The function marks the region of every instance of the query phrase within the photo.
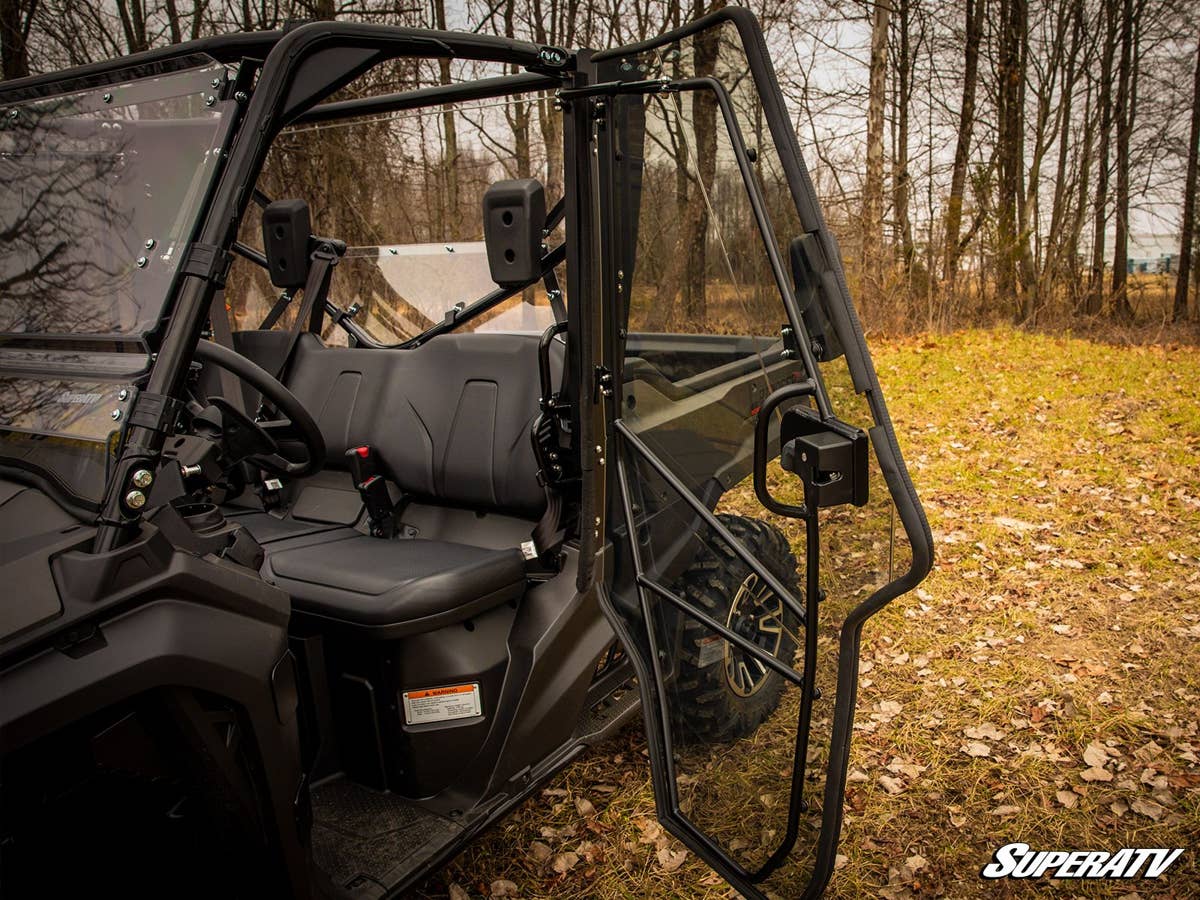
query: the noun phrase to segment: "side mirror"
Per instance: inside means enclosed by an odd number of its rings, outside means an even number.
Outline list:
[[[806,329],[813,344],[814,356],[818,362],[826,362],[841,356],[843,351],[822,302],[822,274],[827,268],[825,256],[815,234],[806,234],[793,239],[789,246],[789,255],[796,297]]]
[[[488,188],[483,199],[483,223],[489,267],[493,281],[500,287],[509,288],[521,287],[537,280],[541,273],[541,252],[546,216],[545,194],[543,185],[536,179],[521,179],[497,182]]]
[[[274,286],[286,289],[298,289],[306,283],[309,267],[309,244],[311,232],[311,219],[308,204],[299,199],[273,201],[264,210],[262,216],[263,244],[271,281]]]

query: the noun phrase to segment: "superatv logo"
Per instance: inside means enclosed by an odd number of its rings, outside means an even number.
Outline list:
[[[1011,878],[1038,878],[1044,876],[1069,879],[1159,878],[1183,853],[1183,848],[1125,848],[1114,853],[1087,850],[1073,851],[1036,851],[1023,843],[1010,843],[995,850],[991,863],[983,867],[981,876],[988,879]]]
[[[95,392],[85,392],[63,391],[55,398],[58,403],[62,405],[84,405],[97,404],[102,398],[102,394]]]

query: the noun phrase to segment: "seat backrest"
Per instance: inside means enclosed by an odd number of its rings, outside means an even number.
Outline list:
[[[375,350],[324,346],[313,334],[302,335],[287,376],[288,386],[312,413],[323,431],[330,467],[344,467],[346,450],[365,443],[376,447],[394,482],[408,495],[438,502],[536,519],[545,507],[545,494],[537,482],[530,430],[538,411],[539,387],[537,353],[538,335],[475,333],[440,335],[417,349]],[[561,370],[562,352],[556,343],[555,366]]]

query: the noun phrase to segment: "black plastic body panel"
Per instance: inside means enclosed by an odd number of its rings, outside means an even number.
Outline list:
[[[6,630],[0,637],[0,745],[5,756],[100,712],[161,689],[190,689],[225,699],[245,715],[255,756],[263,761],[262,810],[273,822],[281,881],[298,897],[307,893],[307,870],[295,803],[302,778],[295,710],[296,694],[287,664],[288,596],[263,583],[256,572],[214,557],[199,557],[175,549],[155,527],[145,525],[138,540],[106,555],[85,553],[95,529],[80,525],[31,488],[13,492],[7,482],[0,483],[9,500],[0,506],[0,533],[25,531],[28,536],[4,542]]]

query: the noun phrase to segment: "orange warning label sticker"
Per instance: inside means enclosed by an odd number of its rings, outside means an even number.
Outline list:
[[[482,711],[478,683],[470,683],[403,692],[402,697],[406,724],[412,725],[460,719],[480,715]]]

